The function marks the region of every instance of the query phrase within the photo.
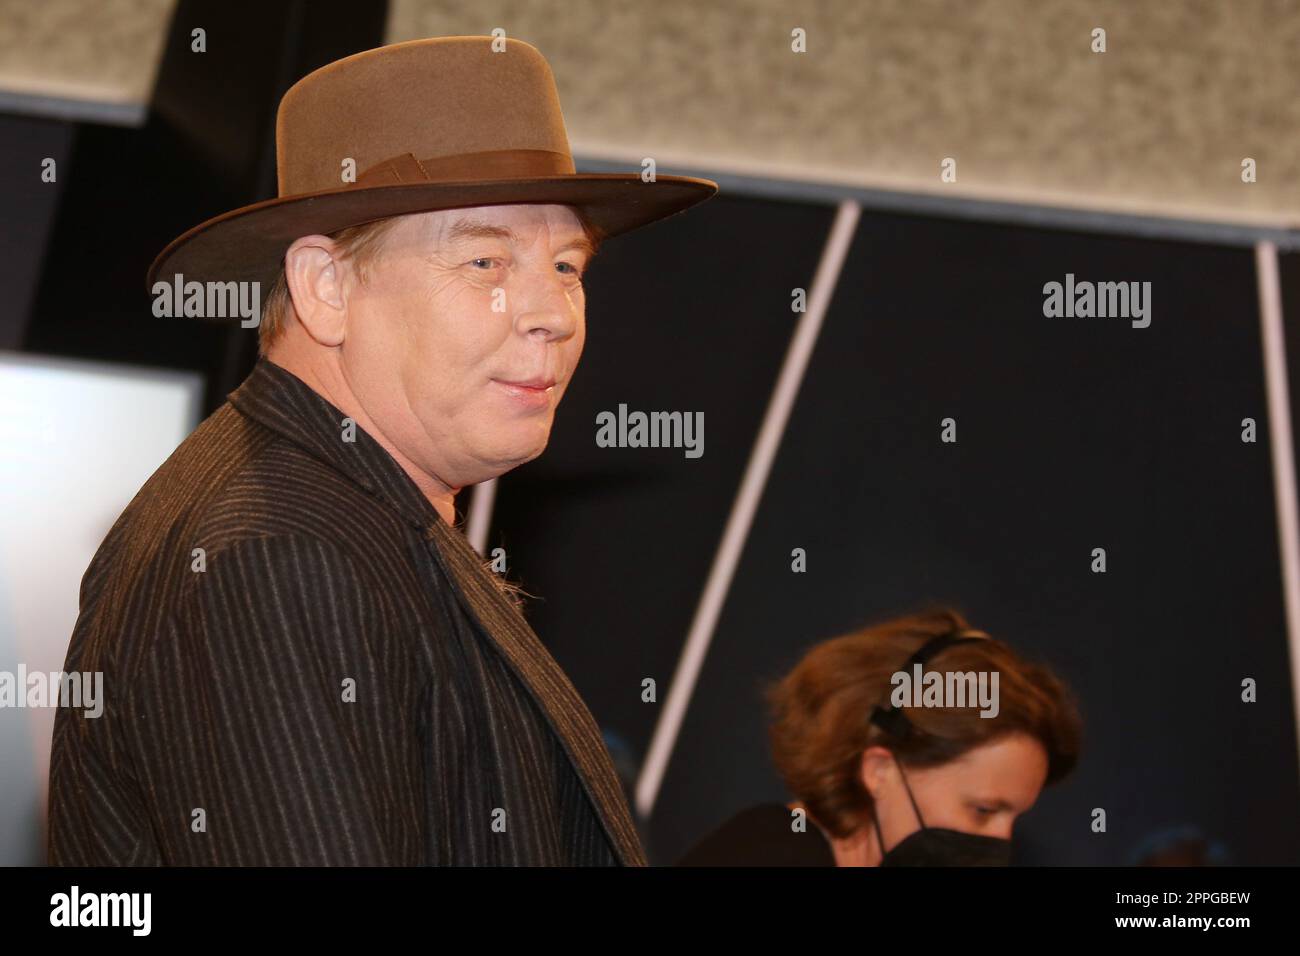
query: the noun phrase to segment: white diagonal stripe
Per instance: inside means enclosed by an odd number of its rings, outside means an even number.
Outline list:
[[[637,812],[646,819],[651,813],[720,614],[791,411],[795,401],[858,222],[861,207],[854,201],[841,201],[807,299],[807,309],[800,320],[790,344],[717,551],[649,747],[636,788]]]
[[[484,556],[492,517],[497,480],[493,478],[475,485],[466,524],[466,537],[475,551]]]
[[[1297,490],[1281,295],[1276,244],[1262,240],[1255,247],[1266,387],[1279,542],[1281,554],[1283,594],[1287,626],[1293,700],[1297,725],[1300,730],[1300,533],[1297,522]]]

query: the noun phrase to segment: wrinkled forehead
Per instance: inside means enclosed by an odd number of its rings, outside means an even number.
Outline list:
[[[526,203],[491,206],[463,207],[405,215],[395,232],[406,238],[438,245],[452,245],[470,240],[493,238],[530,244],[539,239],[558,245],[585,237],[585,230],[576,209],[567,205]]]

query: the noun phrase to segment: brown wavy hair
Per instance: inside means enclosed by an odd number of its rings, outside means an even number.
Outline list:
[[[769,738],[774,762],[790,793],[804,804],[813,818],[836,837],[845,838],[872,821],[872,801],[859,776],[861,755],[870,746],[883,745],[909,768],[942,765],[977,747],[1014,732],[1024,732],[1042,743],[1049,759],[1047,785],[1059,781],[1076,766],[1083,724],[1069,688],[1047,667],[1024,660],[1003,642],[992,638],[947,648],[929,660],[926,670],[998,672],[999,711],[996,717],[980,717],[978,708],[908,707],[906,719],[921,732],[900,742],[869,721],[874,706],[890,702],[891,678],[928,639],[948,633],[989,638],[986,633],[971,629],[963,615],[951,608],[940,608],[893,619],[814,645],[785,677],[763,689],[771,715]]]

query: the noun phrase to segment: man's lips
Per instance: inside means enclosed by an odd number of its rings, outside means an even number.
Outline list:
[[[493,380],[502,384],[516,387],[525,388],[541,391],[544,391],[554,386],[556,382],[556,379],[540,378],[532,378],[534,379],[516,381],[497,379]]]
[[[547,378],[534,378],[534,379],[514,381],[498,379],[492,379],[495,383],[500,384],[514,402],[531,411],[541,411],[553,408],[554,386],[556,380]]]

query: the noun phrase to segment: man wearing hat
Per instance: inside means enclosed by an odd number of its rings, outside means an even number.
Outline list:
[[[577,366],[586,336],[582,277],[600,241],[683,211],[715,194],[716,183],[686,177],[575,173],[551,70],[536,48],[517,40],[450,36],[399,44],[351,56],[311,73],[285,93],[277,119],[278,198],[221,215],[178,238],[154,261],[148,283],[256,283],[265,304],[258,362],[251,374],[147,482],[108,534],[87,571],[65,670],[103,672],[106,704],[99,720],[67,708],[58,710],[51,760],[48,857],[55,865],[645,865],[639,838],[599,729],[568,679],[455,524],[454,494],[533,459],[545,449],[556,408]]]

